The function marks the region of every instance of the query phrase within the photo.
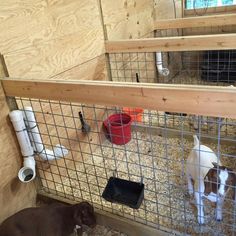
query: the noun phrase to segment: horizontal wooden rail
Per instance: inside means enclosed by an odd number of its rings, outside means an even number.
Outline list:
[[[167,29],[181,29],[188,28],[209,27],[215,27],[220,26],[235,25],[236,23],[236,14],[224,14],[222,15],[203,16],[193,17],[181,18],[162,20],[157,20],[154,24],[154,30]]]
[[[168,51],[188,51],[211,50],[217,50],[236,49],[236,34],[219,34],[215,35],[210,35],[192,36],[170,37],[156,38],[136,39],[113,41],[105,41],[105,48],[107,53],[138,52],[150,52],[163,51],[161,52]]]
[[[142,84],[111,82],[89,81],[61,81],[47,80],[43,81],[11,79],[8,78],[1,80],[6,96],[10,96],[52,100],[56,100],[111,106],[120,106],[141,107],[146,109],[150,109],[162,111],[177,112],[210,116],[221,117],[236,118],[236,88],[232,87],[199,86],[177,85],[151,84]]]

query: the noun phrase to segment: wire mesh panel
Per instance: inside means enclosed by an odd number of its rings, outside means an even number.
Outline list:
[[[111,76],[113,81],[128,82],[158,83],[171,84],[181,84],[223,86],[234,86],[236,79],[236,50],[224,50],[222,51],[199,51],[171,52],[139,53],[113,53],[109,55],[110,61]],[[217,126],[215,124],[215,120],[210,117],[185,116],[185,129],[191,131],[198,130],[198,124],[201,119],[203,133],[207,133],[216,134],[217,130]],[[151,122],[162,126],[164,125],[163,112],[159,111],[150,111],[150,114],[143,116],[143,124],[147,123],[150,115],[152,118]],[[167,113],[168,117],[167,128],[178,129],[180,114]],[[232,135],[230,127],[231,120],[225,119],[223,122],[221,129],[223,135]]]
[[[225,86],[234,85],[236,80],[236,50],[224,50],[222,51],[198,51],[172,52],[140,53],[114,53],[110,54],[110,64],[112,80],[114,81],[131,82],[136,82],[136,78],[138,74],[139,82],[154,83],[183,84],[189,84],[218,85]],[[162,72],[163,68],[167,68],[168,72],[164,74]]]
[[[69,150],[69,154],[63,158],[50,161],[42,161],[38,156],[37,161],[37,168],[42,190],[75,201],[83,199],[88,201],[98,208],[152,227],[172,233],[199,235],[235,235],[235,204],[230,195],[234,186],[230,186],[230,193],[226,195],[223,211],[223,219],[220,223],[215,220],[214,207],[205,199],[205,225],[198,224],[194,198],[188,195],[186,169],[186,161],[194,145],[192,135],[197,134],[201,142],[211,148],[224,166],[232,168],[233,173],[236,169],[235,131],[236,123],[233,119],[228,127],[233,136],[226,136],[222,130],[225,120],[220,118],[211,118],[217,131],[213,134],[204,134],[203,129],[204,125],[201,118],[197,122],[198,127],[197,131],[186,129],[190,117],[183,115],[174,116],[179,127],[174,130],[169,128],[170,115],[164,113],[157,115],[158,111],[143,110],[142,119],[130,122],[112,123],[113,126],[120,128],[121,134],[112,132],[104,126],[104,122],[113,115],[120,116],[124,113],[122,107],[110,107],[53,101],[17,98],[17,102],[20,109],[30,105],[33,109],[45,148],[51,149],[57,144],[63,145]],[[133,209],[127,206],[107,201],[101,197],[108,180],[112,176],[131,181],[144,184],[144,199],[139,209]],[[81,112],[84,121],[90,128],[85,130],[78,113]],[[115,144],[114,137],[118,137],[123,144],[119,145]],[[161,123],[155,121],[161,117]],[[125,130],[130,127],[132,131]]]
[[[137,78],[139,82],[148,83],[155,83],[156,81],[155,57],[155,53],[119,53],[115,54],[109,54],[112,81],[131,82],[137,82]]]

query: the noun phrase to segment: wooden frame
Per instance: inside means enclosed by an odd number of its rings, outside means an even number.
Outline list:
[[[39,99],[56,100],[111,106],[118,106],[141,107],[154,110],[185,113],[190,114],[219,117],[236,118],[236,87],[199,86],[177,85],[151,84],[141,84],[113,82],[89,81],[59,81],[47,80],[41,81],[12,79],[8,78],[2,80],[2,85],[4,89],[6,96],[13,96]]]
[[[105,48],[106,52],[110,53],[143,52],[153,52],[160,51],[164,52],[168,51],[188,51],[211,50],[221,50],[236,49],[236,34],[217,34],[215,35],[188,36],[174,37],[153,38],[141,39],[126,40],[112,41],[105,41]]]
[[[154,30],[169,29],[181,29],[188,28],[209,27],[215,27],[220,26],[235,25],[236,23],[236,14],[224,14],[222,15],[201,16],[200,16],[184,18],[171,19],[163,20],[159,20],[154,23]]]

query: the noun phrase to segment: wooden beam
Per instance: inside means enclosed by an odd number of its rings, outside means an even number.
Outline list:
[[[179,85],[149,84],[141,84],[115,82],[87,81],[63,81],[47,80],[43,81],[31,80],[23,80],[6,78],[2,80],[3,87],[7,96],[11,96],[41,99],[57,100],[99,105],[114,106],[119,106],[142,107],[146,109],[150,109],[162,111],[177,112],[210,116],[221,117],[236,118],[236,87],[199,86]]]
[[[224,14],[220,15],[202,16],[195,17],[181,18],[173,19],[161,20],[157,20],[154,24],[154,30],[167,29],[182,29],[186,28],[211,27],[234,25],[236,24],[236,14]]]
[[[214,35],[189,36],[171,37],[156,38],[136,39],[115,41],[105,41],[105,49],[107,53],[119,53],[124,52],[122,53],[131,52],[153,52],[160,51],[164,52],[165,51],[169,52],[172,51],[188,51],[211,50],[217,50],[236,49],[236,34],[218,34]]]

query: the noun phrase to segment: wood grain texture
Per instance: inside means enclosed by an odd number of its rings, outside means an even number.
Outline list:
[[[83,63],[68,70],[51,77],[53,79],[72,80],[108,80],[107,76],[106,63],[105,55],[101,55],[87,62]]]
[[[236,118],[236,112],[235,108],[236,98],[236,88],[228,87],[203,86],[169,85],[157,84],[159,85],[124,83],[89,81],[68,81],[64,82],[60,81],[43,81],[39,82],[31,80],[26,80],[6,79],[1,81],[7,95],[12,96],[66,101],[100,105],[115,106],[141,107],[147,109],[194,114],[208,116],[221,117]]]
[[[191,17],[175,19],[161,20],[157,20],[154,25],[154,29],[173,29],[180,28],[178,29],[189,28],[210,27],[224,26],[228,25],[232,25],[236,24],[236,14],[224,14],[222,15],[203,16],[195,17]]]
[[[173,1],[174,0],[154,0],[154,20],[165,19],[171,19],[177,17],[182,17],[182,12],[181,1],[174,1],[175,2],[176,10],[173,3]]]
[[[101,0],[102,12],[103,12],[104,22],[107,34],[109,40],[122,39],[135,38],[139,38],[150,33],[153,29],[153,0],[125,0],[121,1]]]
[[[222,34],[220,35],[210,35],[192,36],[170,37],[157,38],[145,39],[125,40],[113,41],[106,41],[105,46],[106,52],[112,53],[129,52],[139,52],[172,51],[188,51],[211,50],[217,50],[236,49],[236,34]]]
[[[0,13],[3,12],[3,16],[1,19],[0,29],[6,33],[0,35],[0,49],[4,53],[8,69],[10,75],[28,78],[39,78],[43,76],[48,78],[70,69],[84,62],[95,58],[103,53],[103,33],[98,9],[97,2],[92,0],[86,0],[78,1],[72,0],[50,1],[43,0],[35,2],[36,1],[28,0],[24,4],[20,5],[21,1],[17,0],[14,4],[0,3]]]
[[[35,203],[36,191],[34,183],[24,184],[19,181],[17,177],[18,172],[22,165],[22,157],[18,145],[15,134],[8,116],[9,110],[3,90],[0,84],[0,108],[1,112],[0,119],[0,132],[1,136],[0,141],[0,148],[1,152],[0,159],[0,210],[0,223],[7,217],[15,213],[19,210],[23,208],[33,206]],[[3,77],[5,75],[1,62],[0,65],[0,77]]]

